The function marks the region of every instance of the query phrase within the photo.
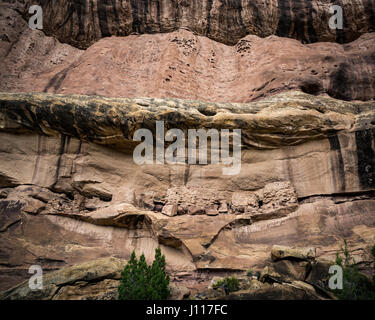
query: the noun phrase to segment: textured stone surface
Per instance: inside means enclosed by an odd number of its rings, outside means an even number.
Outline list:
[[[271,254],[272,260],[276,261],[290,258],[299,259],[301,260],[314,259],[316,255],[315,250],[314,248],[295,249],[283,246],[276,245],[272,247]]]
[[[222,277],[254,268],[262,272],[260,278],[241,278],[241,291],[227,298],[321,299],[327,280],[327,268],[346,238],[360,269],[372,276],[371,246],[375,243],[375,159],[374,0],[335,1],[344,8],[344,30],[335,32],[328,28],[330,1],[275,0],[139,1],[69,0],[41,1],[44,11],[44,31],[31,31],[27,24],[29,5],[39,1],[0,1],[0,92],[0,152],[0,290],[12,288],[4,298],[87,299],[115,299],[118,279],[101,267],[117,268],[113,262],[127,260],[134,249],[151,263],[156,247],[160,246],[166,257],[167,269],[172,281],[172,298],[182,298],[208,287],[213,277]],[[136,129],[147,128],[154,132],[156,120],[164,120],[167,128],[242,129],[242,165],[240,173],[234,176],[222,176],[223,165],[135,165],[132,154],[136,144],[131,140]],[[36,264],[42,266],[48,280],[46,290],[38,296],[29,296],[27,290],[28,268]],[[221,298],[225,291],[212,289],[204,298]],[[302,249],[315,247],[314,259]],[[274,261],[269,265],[272,248]]]
[[[145,98],[139,99],[117,99],[100,97],[55,95],[47,94],[30,94],[0,93],[1,130],[6,132],[17,133],[31,131],[39,134],[53,136],[64,135],[109,146],[123,145],[125,149],[134,147],[133,134],[137,129],[144,128],[155,132],[156,121],[163,120],[165,128],[179,128],[184,131],[191,128],[242,129],[242,143],[245,148],[270,149],[300,144],[322,138],[328,138],[333,150],[339,148],[334,133],[358,132],[372,129],[374,125],[372,121],[374,102],[353,103],[327,98],[321,98],[298,92],[289,92],[248,104],[224,103],[208,103],[190,100]],[[372,138],[356,134],[357,141]]]
[[[37,92],[46,92],[68,94],[102,95],[112,97],[149,97],[194,99],[217,102],[247,102],[260,99],[284,91],[297,90],[316,95],[325,95],[344,100],[371,100],[375,98],[375,84],[372,75],[375,71],[375,33],[366,34],[354,42],[344,45],[332,43],[319,43],[304,45],[293,39],[278,38],[273,36],[265,39],[252,35],[242,39],[234,46],[227,46],[184,30],[173,33],[109,38],[103,39],[84,51],[61,44],[52,38],[44,37],[40,31],[31,32],[27,27],[25,33],[9,47],[9,51],[1,63],[0,91]]]
[[[108,1],[100,0],[88,1],[59,0],[51,1],[25,0],[27,1],[16,1],[15,5],[25,17],[28,17],[27,10],[31,4],[43,4],[45,32],[49,35],[53,35],[62,42],[67,42],[75,46],[85,48],[101,38],[113,35],[118,36],[126,36],[132,33],[140,34],[147,33],[161,33],[174,31],[180,28],[186,28],[196,33],[226,44],[234,44],[243,37],[249,34],[254,34],[262,37],[272,35],[295,38],[303,42],[329,41],[346,42],[354,40],[360,35],[367,32],[375,31],[374,14],[374,4],[372,0],[340,0],[333,3],[342,6],[344,11],[344,30],[330,30],[328,21],[332,15],[329,11],[331,3],[323,0],[279,0],[271,1],[251,0],[203,0],[182,1],[166,0],[162,1],[138,0],[120,0]]]
[[[110,37],[96,41],[91,47],[84,51],[58,41],[59,37],[46,36],[41,30],[31,31],[21,14],[22,8],[15,9],[4,2],[0,4],[0,27],[2,31],[0,54],[0,91],[13,92],[47,92],[69,94],[103,95],[111,97],[137,97],[181,98],[220,102],[247,102],[263,98],[283,91],[298,90],[317,95],[326,95],[343,100],[373,100],[375,96],[375,83],[372,76],[375,72],[374,32],[365,34],[366,28],[358,27],[362,36],[355,41],[342,45],[336,43],[322,42],[302,45],[300,41],[274,36],[261,39],[256,31],[247,36],[240,32],[230,31],[230,39],[234,39],[232,47],[207,38],[205,33],[193,33],[184,29],[168,33],[133,35],[125,37]],[[72,10],[70,17],[74,21],[67,21],[61,28],[69,33],[78,26],[77,7],[85,5],[86,1],[79,2],[71,1],[69,5],[63,6],[59,3],[48,1],[44,4],[54,11],[52,23],[46,16],[44,32],[56,22],[64,10]],[[365,9],[371,16],[370,0],[363,8],[359,4],[346,10],[356,17],[352,20],[369,27],[361,10]],[[82,30],[79,37],[90,37],[90,32],[99,31],[99,27],[94,28],[85,20],[93,18],[82,9]],[[100,11],[111,10],[111,5],[103,6]],[[64,38],[74,40],[68,33]],[[311,1],[298,1],[306,5]],[[255,7],[252,0],[247,5]],[[228,17],[236,12],[228,11]],[[106,17],[115,17],[114,12]],[[260,21],[268,19],[266,14]],[[228,5],[236,2],[222,2]],[[291,15],[283,15],[286,20]],[[347,37],[351,32],[344,31]],[[265,30],[263,25],[258,30]],[[319,8],[327,7],[319,4]],[[297,28],[304,30],[301,25]]]
[[[194,289],[198,280],[203,284],[211,279],[202,278],[202,271],[210,271],[212,276],[221,270],[246,270],[250,267],[262,267],[269,258],[269,253],[273,245],[317,247],[316,256],[332,260],[346,238],[352,253],[363,270],[371,270],[370,246],[375,242],[373,159],[373,103],[353,103],[292,92],[249,104],[225,104],[169,99],[113,99],[94,97],[35,94],[0,94],[1,141],[0,152],[1,195],[1,215],[7,217],[1,226],[1,273],[3,290],[28,277],[27,267],[40,261],[48,271],[107,255],[127,259],[133,249],[151,261],[155,249],[159,244],[166,256],[169,271],[173,273],[189,272],[181,281],[190,289]],[[167,128],[189,127],[242,128],[242,170],[237,176],[222,176],[221,165],[158,165],[136,166],[132,156],[132,135],[137,128],[146,127],[153,130],[157,119],[165,120]],[[178,206],[177,215],[170,217],[160,212],[170,202]],[[214,204],[225,206],[213,216],[211,211]],[[217,114],[207,116],[207,110],[216,110]]]
[[[121,272],[125,264],[124,261],[112,257],[92,261],[61,269],[57,271],[48,273],[43,276],[43,290],[30,290],[28,280],[0,294],[0,299],[21,300],[27,299],[28,300],[60,300],[77,299],[77,295],[81,299],[94,300],[98,299],[102,300],[117,299],[117,291],[119,280],[121,277]]]
[[[171,34],[132,36],[125,38],[112,38],[104,39],[91,47],[73,64],[60,73],[56,72],[55,82],[45,76],[34,85],[34,90],[61,93],[96,94],[109,96],[136,97],[148,96],[166,98],[172,97],[220,102],[248,102],[281,92],[295,89],[315,95],[328,95],[335,98],[347,100],[371,100],[375,98],[375,84],[371,75],[375,73],[375,33],[367,34],[352,43],[345,45],[322,43],[303,45],[296,40],[271,37],[264,39],[253,36],[244,37],[236,46],[229,47],[183,30]],[[50,82],[41,82],[43,78]],[[360,56],[361,63],[357,64]],[[79,80],[81,86],[76,85]]]
[[[195,295],[193,298],[203,300],[207,299],[246,300],[313,300],[336,299],[329,289],[328,282],[330,266],[335,263],[314,258],[308,251],[315,251],[315,247],[311,249],[274,246],[271,252],[271,262],[265,266],[261,272],[252,270],[245,274],[241,273],[237,273],[238,286],[237,291],[229,293],[225,293],[225,286],[215,286],[213,285],[224,278],[215,276],[206,290]],[[282,260],[273,261],[275,251],[290,254],[283,256]]]

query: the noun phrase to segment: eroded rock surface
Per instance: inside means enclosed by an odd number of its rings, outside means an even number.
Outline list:
[[[28,265],[42,263],[48,271],[110,255],[126,260],[134,248],[139,253],[144,252],[149,262],[153,257],[154,249],[160,245],[167,258],[168,268],[173,277],[192,290],[198,280],[203,286],[216,273],[225,270],[235,271],[264,266],[273,245],[316,247],[316,257],[333,260],[345,237],[356,260],[364,271],[371,269],[370,247],[375,243],[373,142],[374,104],[346,102],[294,92],[289,92],[249,104],[225,104],[169,99],[112,99],[100,97],[68,96],[45,94],[0,94],[1,150],[0,154],[1,212],[3,217],[0,237],[2,290],[28,277]],[[165,128],[242,128],[242,164],[240,174],[233,176],[222,176],[222,165],[135,165],[132,153],[136,144],[131,140],[135,130],[141,128],[155,130],[156,120],[165,120]],[[163,208],[173,205],[178,213],[171,215]]]
[[[6,3],[12,3],[25,18],[29,18],[28,9],[31,4],[41,4],[44,12],[45,31],[48,35],[52,35],[61,41],[69,43],[77,47],[86,48],[99,39],[110,36],[126,36],[133,33],[139,34],[148,33],[162,33],[174,31],[181,28],[185,28],[219,42],[233,45],[240,39],[249,34],[254,34],[261,37],[272,35],[295,38],[305,43],[324,41],[350,42],[363,33],[375,31],[374,14],[374,4],[372,0],[343,0],[331,2],[320,0],[280,0],[270,1],[252,0],[204,0],[182,1],[166,0],[162,1],[138,0],[116,0],[109,2],[103,0],[83,1],[64,0],[46,1],[25,0],[27,1],[2,1]],[[329,26],[329,20],[333,15],[330,11],[330,6],[339,4],[343,9],[345,25],[343,30],[331,30]]]
[[[143,34],[118,37],[121,27],[113,25],[113,37],[90,36],[91,32],[100,31],[99,27],[94,28],[87,20],[93,18],[84,7],[88,2],[65,1],[45,1],[45,29],[32,31],[21,14],[22,8],[14,9],[15,4],[0,3],[0,26],[2,30],[0,54],[0,92],[45,92],[69,94],[102,95],[112,97],[148,97],[193,99],[217,102],[250,102],[285,91],[296,90],[316,95],[328,95],[337,99],[369,101],[375,99],[375,84],[373,75],[375,71],[375,34],[371,28],[358,27],[358,36],[350,40],[356,40],[342,45],[330,42],[303,44],[297,40],[280,37],[286,35],[273,32],[266,32],[267,38],[258,37],[263,35],[256,32],[245,33],[230,31],[231,46],[207,38],[205,32],[199,33],[177,28],[168,33]],[[370,27],[362,10],[371,15],[370,0],[364,6],[354,5],[345,11],[355,15],[352,21]],[[72,34],[80,24],[82,28],[77,37],[84,40],[88,37],[94,42],[86,51],[58,41],[76,40]],[[47,36],[43,33],[52,28],[66,9],[70,14],[60,30],[65,35],[61,38],[53,32]],[[290,29],[297,28],[298,34],[307,30],[303,25],[291,24]],[[111,10],[112,5],[103,5],[100,12]],[[246,5],[262,8],[265,4],[255,6],[251,0]],[[267,16],[260,19],[276,21],[272,16]],[[188,8],[196,5],[198,12],[198,2],[194,5],[185,1]],[[221,5],[237,5],[232,0]],[[125,10],[124,15],[131,18],[130,11]],[[306,6],[312,1],[298,1]],[[298,9],[295,17],[306,11]],[[54,21],[48,21],[48,14],[52,15]],[[291,15],[282,15],[283,19],[290,19]],[[225,31],[220,29],[216,34],[223,35]],[[317,5],[316,11],[327,6]],[[116,8],[126,3],[116,2]],[[150,8],[155,6],[159,2],[151,2]],[[106,17],[116,17],[114,11]],[[104,1],[90,1],[96,5]],[[135,1],[141,5],[147,4],[141,1]],[[291,4],[297,1],[283,1]],[[160,2],[162,8],[167,2]],[[214,0],[213,7],[219,6]],[[62,2],[70,2],[65,7]],[[179,6],[183,2],[174,2]],[[258,30],[267,30],[260,26]],[[344,35],[351,34],[345,30]],[[323,37],[322,41],[330,40]],[[82,19],[81,25],[77,19]]]
[[[273,36],[263,39],[253,35],[243,38],[234,46],[227,46],[204,37],[195,35],[185,30],[164,34],[106,38],[99,41],[85,51],[58,43],[54,38],[44,37],[40,31],[32,32],[28,27],[19,39],[15,39],[1,63],[1,79],[0,90],[18,92],[46,92],[68,94],[100,95],[112,97],[134,97],[179,98],[218,102],[248,102],[290,90],[296,90],[315,95],[323,95],[345,100],[360,100],[367,101],[375,99],[375,83],[372,76],[375,71],[375,33],[370,33],[349,44],[319,43],[304,45],[293,39],[278,38]]]
[[[371,275],[372,265],[370,249],[375,242],[375,81],[374,0],[338,1],[267,1],[223,0],[197,1],[70,0],[40,1],[0,1],[0,108],[0,291],[9,289],[2,298],[85,299],[115,299],[118,280],[111,272],[119,269],[134,250],[151,262],[156,247],[160,246],[166,257],[174,298],[183,298],[207,288],[213,277],[242,272],[252,267],[263,271],[260,279],[243,279],[241,290],[229,298],[241,299],[270,298],[319,299],[328,297],[322,293],[328,261],[333,261],[345,238],[361,270]],[[165,130],[179,128],[186,134],[188,129],[242,129],[241,171],[233,176],[222,175],[224,165],[152,164],[137,167],[133,158],[135,131],[142,128],[155,132],[155,123],[164,120]],[[26,294],[29,266],[42,265],[47,276],[47,289],[38,296]],[[27,23],[29,5],[42,4],[44,15],[44,29],[31,31]],[[332,3],[344,8],[344,30],[330,30],[328,22]],[[211,298],[224,296],[219,289]],[[315,249],[292,249],[287,246]]]
[[[330,277],[329,270],[330,266],[336,264],[332,261],[322,260],[315,257],[315,248],[300,248],[280,246],[272,246],[271,255],[271,261],[263,270],[257,271],[251,269],[244,274],[239,273],[236,277],[238,281],[238,287],[231,292],[226,285],[218,285],[218,282],[224,278],[218,277],[213,278],[210,285],[206,290],[195,295],[194,299],[245,300],[313,300],[336,299],[330,291],[328,283]]]
[[[110,300],[117,299],[117,293],[119,281],[121,277],[121,272],[125,264],[124,261],[112,257],[108,258],[99,259],[65,268],[45,274],[43,278],[43,290],[31,290],[29,286],[29,281],[26,281],[4,292],[0,295],[0,299],[22,300],[26,299],[31,300],[67,300],[72,299],[99,300]]]

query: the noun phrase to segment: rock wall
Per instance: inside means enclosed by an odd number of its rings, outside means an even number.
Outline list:
[[[10,289],[1,298],[28,297],[27,284],[29,265],[38,264],[48,273],[46,290],[38,298],[67,299],[71,298],[98,299],[114,298],[120,268],[133,250],[151,260],[156,246],[162,248],[173,283],[185,284],[191,290],[205,289],[213,276],[245,271],[250,267],[261,268],[269,262],[269,252],[273,245],[315,247],[317,259],[333,260],[345,238],[361,270],[371,275],[372,261],[369,250],[375,242],[375,103],[375,35],[374,0],[307,1],[275,0],[270,1],[220,0],[195,1],[175,0],[52,1],[4,0],[0,2],[0,262],[0,290]],[[241,171],[235,176],[223,176],[223,164],[151,164],[137,167],[133,158],[135,130],[145,128],[154,133],[157,120],[164,120],[165,129],[179,128],[186,134],[189,128],[242,129]],[[248,289],[229,298],[280,297],[321,298],[298,274],[293,284],[283,283],[278,289],[266,284],[259,292],[250,291],[260,282],[244,280]],[[27,26],[29,5],[40,3],[44,11],[44,29],[33,31]],[[332,3],[344,8],[344,30],[332,31],[328,25]],[[327,261],[311,277],[326,273]],[[274,264],[283,270],[291,264],[282,260]],[[181,298],[187,291],[178,289]],[[93,270],[86,275],[82,268]]]
[[[354,103],[290,92],[249,104],[212,104],[196,101],[149,99],[114,99],[96,97],[37,94],[0,94],[1,141],[0,160],[1,212],[6,218],[2,223],[0,242],[2,290],[20,281],[28,264],[41,263],[49,270],[108,255],[126,259],[134,248],[152,260],[154,248],[160,244],[167,258],[168,268],[176,278],[197,279],[201,271],[246,270],[252,266],[262,267],[268,259],[268,253],[273,244],[316,247],[318,256],[333,260],[345,237],[362,270],[371,269],[370,246],[375,242],[374,197],[374,103]],[[206,127],[242,129],[242,171],[236,176],[222,176],[222,165],[157,165],[137,166],[131,156],[135,145],[132,139],[134,131],[142,126],[154,130],[156,120],[164,120],[166,128]],[[168,206],[175,206],[176,214],[171,214]]]
[[[111,36],[126,36],[130,34],[159,33],[169,32],[184,28],[222,43],[233,45],[239,40],[247,35],[251,34],[263,37],[274,35],[293,38],[305,43],[310,43],[320,41],[330,41],[342,43],[353,41],[362,34],[375,31],[374,15],[375,11],[375,4],[373,0],[340,0],[334,1],[312,0],[275,0],[271,1],[251,0],[190,0],[116,0],[110,1],[98,0],[90,1],[56,0],[52,1],[46,0],[33,1],[26,0],[17,2],[24,17],[28,16],[26,9],[31,4],[41,4],[43,8],[45,17],[45,30],[48,35],[52,35],[62,41],[80,48],[86,48],[101,38]],[[345,27],[337,32],[329,28],[329,20],[332,15],[329,11],[330,5],[339,5],[343,7]]]
[[[229,46],[185,30],[159,34],[132,35],[125,37],[113,37],[101,39],[86,50],[81,50],[66,44],[61,43],[53,37],[46,37],[42,31],[32,31],[23,18],[15,9],[2,3],[0,24],[2,31],[0,54],[0,92],[46,92],[68,94],[101,95],[112,97],[147,97],[192,99],[217,102],[239,102],[244,103],[256,100],[282,92],[297,90],[316,95],[328,95],[337,99],[369,101],[375,99],[375,83],[373,75],[375,71],[375,33],[366,33],[355,41],[345,45],[323,42],[305,45],[296,40],[272,36],[266,38],[250,35],[240,39],[234,46]],[[63,7],[54,5],[55,10],[63,10]]]
[[[0,64],[4,70],[0,75],[0,90],[16,92],[45,92],[69,94],[101,95],[111,97],[146,97],[194,99],[217,102],[248,102],[291,90],[299,90],[310,94],[331,96],[338,99],[367,101],[375,99],[375,81],[372,75],[375,71],[375,33],[367,34],[350,44],[344,45],[321,43],[302,45],[297,40],[272,37],[264,39],[253,36],[244,38],[233,48],[193,34],[185,30],[168,34],[133,36],[122,38],[113,37],[101,40],[85,51],[80,50],[61,44],[55,44],[51,38],[44,38],[41,33],[30,36],[31,31],[27,30],[24,36],[12,46],[9,53]]]

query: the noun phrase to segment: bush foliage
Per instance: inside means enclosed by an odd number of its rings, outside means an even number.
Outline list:
[[[229,292],[233,292],[239,290],[239,280],[234,276],[230,277],[228,277],[218,281],[215,283],[214,283],[212,287],[215,289],[220,288],[218,287],[224,288],[225,291],[229,293]]]
[[[341,250],[344,256],[345,257],[341,257],[340,253],[336,253],[336,264],[342,267],[343,271],[343,289],[341,290],[338,289],[334,290],[335,295],[340,299],[345,300],[362,300],[375,299],[375,279],[373,279],[373,283],[364,275],[359,272],[355,259],[351,257],[348,248],[346,239],[344,242],[344,246]],[[374,269],[375,267],[375,244],[371,251],[374,258]]]
[[[165,266],[166,268],[165,256],[161,254],[160,248],[155,249],[155,258],[151,266],[148,266],[144,255],[143,253],[140,257],[138,262],[135,252],[133,251],[130,259],[122,272],[122,277],[118,291],[119,295],[118,296],[119,300],[164,300],[168,298],[170,294],[169,287],[169,277],[166,273]]]

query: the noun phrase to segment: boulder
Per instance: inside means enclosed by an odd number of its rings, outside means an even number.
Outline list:
[[[283,276],[283,278],[287,279],[298,280],[304,281],[311,268],[310,262],[304,261],[287,260],[283,259],[285,260],[280,260],[273,262],[272,266],[276,272]]]
[[[169,287],[170,289],[170,295],[169,300],[181,300],[189,298],[191,291],[186,287],[180,284],[172,283],[171,282]]]
[[[162,212],[163,214],[168,216],[171,217],[176,216],[177,214],[177,212],[178,206],[174,204],[168,204],[163,207]]]
[[[321,300],[322,298],[308,287],[309,288],[301,286],[286,284],[282,284],[272,287],[266,287],[258,289],[243,290],[231,293],[227,296],[220,297],[219,299],[228,300]]]
[[[275,271],[275,269],[271,266],[266,266],[261,272],[260,274],[259,281],[264,282],[275,283],[282,283],[283,280],[281,275]]]
[[[97,282],[92,282],[80,281],[72,285],[66,285],[62,287],[58,291],[54,296],[53,300],[118,300],[118,288],[120,284],[120,280],[105,279]]]
[[[325,289],[328,289],[328,282],[331,275],[329,274],[329,270],[331,266],[335,264],[333,261],[330,261],[322,259],[318,259],[312,262],[311,263],[311,270],[308,275],[306,279],[307,282],[315,285]]]
[[[285,259],[289,259],[308,260],[306,261],[315,259],[316,255],[316,249],[312,247],[308,248],[295,248],[283,246],[275,245],[272,248],[271,253],[271,257],[273,261],[275,261]]]
[[[109,258],[103,258],[65,268],[43,275],[43,288],[39,290],[32,290],[29,286],[29,281],[26,281],[1,293],[0,300],[40,300],[63,299],[71,298],[76,299],[77,297],[90,299],[95,297],[98,298],[114,297],[113,292],[121,276],[121,271],[124,269],[125,261],[111,257]],[[83,287],[82,294],[80,292]]]

